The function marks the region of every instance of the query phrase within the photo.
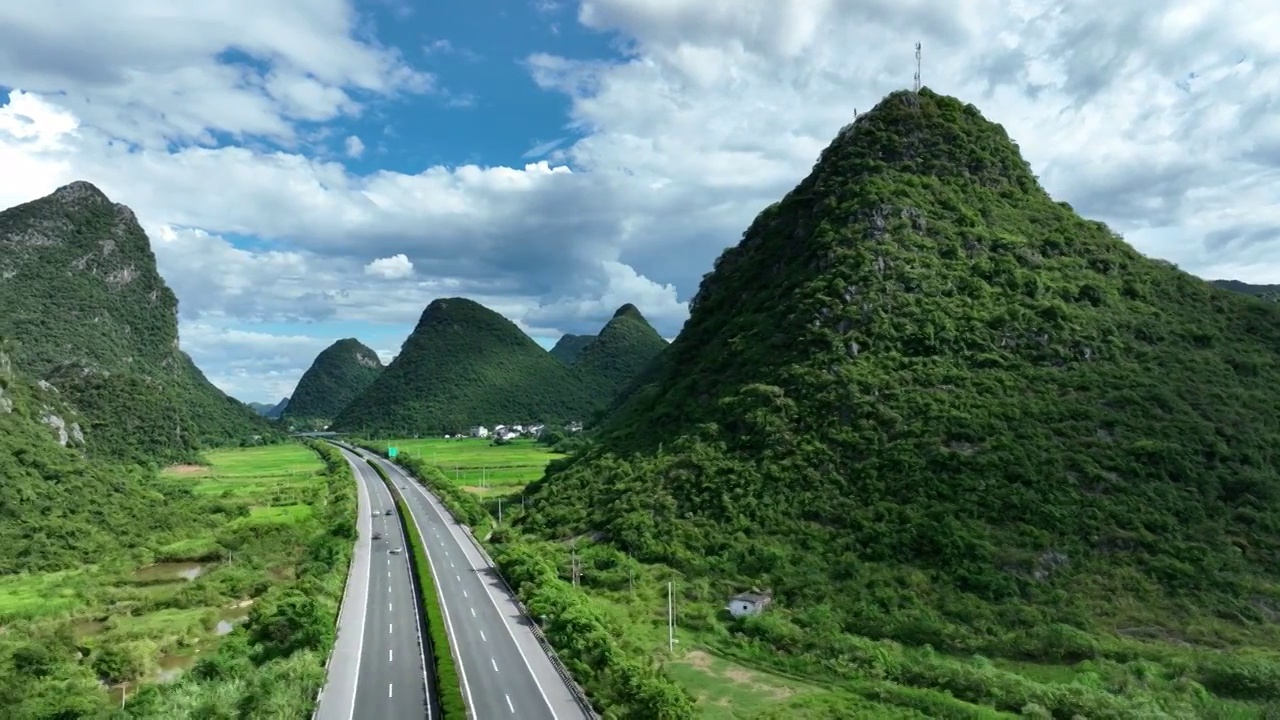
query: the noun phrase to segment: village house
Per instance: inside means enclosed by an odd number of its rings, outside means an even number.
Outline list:
[[[490,432],[485,426],[476,426],[471,428],[470,435],[474,438],[485,438],[489,436]]]
[[[737,594],[730,598],[726,608],[734,617],[759,614],[762,610],[772,602],[772,594],[767,591],[763,592],[754,591]]]

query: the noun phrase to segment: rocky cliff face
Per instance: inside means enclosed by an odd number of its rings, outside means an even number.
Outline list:
[[[211,385],[178,348],[177,299],[158,273],[150,242],[131,209],[113,202],[89,182],[73,182],[42,198],[0,212],[0,335],[10,338],[14,360],[27,372],[56,386],[65,404],[78,410],[88,424],[87,447],[91,453],[136,460],[174,460],[190,458],[201,445],[244,442],[270,432],[264,421]],[[74,442],[77,433],[66,423],[67,442]]]

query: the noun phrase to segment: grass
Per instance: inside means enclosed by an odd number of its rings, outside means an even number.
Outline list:
[[[289,574],[286,570],[299,550],[297,536],[279,532],[307,521],[314,512],[308,501],[325,492],[321,458],[303,445],[286,445],[210,451],[203,466],[177,466],[163,470],[162,476],[187,485],[196,493],[220,495],[223,502],[243,513],[213,528],[194,529],[190,537],[180,538],[155,548],[149,563],[133,567],[100,568],[89,566],[68,572],[0,577],[0,623],[21,619],[33,623],[32,630],[68,625],[89,649],[106,642],[147,641],[155,646],[154,673],[187,665],[192,654],[209,652],[220,640],[215,628],[220,620],[238,621],[246,615],[253,598]],[[178,572],[198,567],[204,572],[189,580]],[[232,543],[237,549],[231,553],[225,543]]]
[[[439,438],[421,439],[396,439],[382,442],[383,446],[389,445],[408,452],[440,468],[443,473],[458,486],[483,495],[508,494],[521,490],[525,485],[540,478],[547,464],[561,455],[530,439],[519,439],[503,445],[493,445],[491,440],[476,438],[447,439]]]
[[[16,619],[29,619],[47,615],[70,614],[84,605],[84,598],[76,591],[93,572],[91,565],[83,568],[52,573],[29,575],[13,575],[0,577],[0,625]]]

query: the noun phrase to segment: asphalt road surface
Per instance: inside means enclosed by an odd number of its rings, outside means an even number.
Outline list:
[[[380,464],[396,484],[404,487],[402,492],[425,543],[441,597],[448,632],[461,661],[459,673],[465,698],[476,720],[516,719],[521,720],[575,720],[587,718],[536,639],[527,621],[497,574],[437,499],[397,465],[387,460],[366,454]]]
[[[420,623],[405,544],[389,490],[367,463],[348,451],[342,450],[357,480],[358,502],[358,533],[353,564],[339,617],[337,640],[315,717],[319,720],[363,720],[367,718],[438,718],[433,695],[429,691],[419,634]],[[391,548],[401,548],[401,553],[391,555]],[[373,532],[381,533],[381,539],[372,539]]]

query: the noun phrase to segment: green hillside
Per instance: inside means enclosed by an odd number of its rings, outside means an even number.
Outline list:
[[[87,451],[98,456],[136,461],[189,459],[204,445],[248,442],[271,431],[252,410],[216,389],[178,348],[176,298],[157,272],[149,240],[128,207],[111,203],[94,185],[78,181],[59,189],[49,196],[0,212],[0,333],[14,340],[13,359],[35,377],[49,382],[84,417]]]
[[[325,424],[370,386],[384,370],[376,352],[352,337],[336,342],[321,352],[301,378],[282,416],[288,421],[295,423]]]
[[[1115,233],[1048,196],[1006,133],[971,105],[927,91],[893,93],[840,132],[806,179],[756,218],[738,245],[725,251],[699,289],[683,332],[659,358],[652,380],[609,418],[592,450],[553,465],[533,491],[522,528],[553,539],[602,530],[612,544],[645,561],[672,565],[712,599],[752,586],[774,588],[781,619],[744,627],[756,640],[796,652],[825,652],[833,672],[852,661],[831,633],[858,633],[951,651],[1073,661],[1099,655],[1098,637],[1156,637],[1201,647],[1274,646],[1280,641],[1280,355],[1280,308],[1225,291],[1137,252]],[[1242,671],[1200,680],[1229,695],[1272,697]],[[1280,662],[1248,669],[1279,682]]]
[[[639,377],[641,373],[668,345],[634,305],[627,304],[619,308],[597,336],[581,350],[574,366],[601,397],[611,399]]]
[[[567,365],[571,365],[577,362],[583,350],[595,340],[596,336],[564,334],[557,342],[550,351],[551,355]]]
[[[335,418],[330,429],[388,436],[458,432],[477,424],[581,419],[600,404],[577,374],[554,358],[505,317],[465,298],[436,299],[427,307],[396,359],[392,361],[378,379]]]
[[[159,482],[151,471],[135,467],[118,467],[85,459],[74,437],[77,418],[64,406],[58,392],[42,387],[16,369],[6,349],[13,346],[0,338],[0,480],[0,576],[21,572],[46,572],[82,566],[88,557],[100,564],[155,540],[169,530],[199,524],[207,509],[198,506],[188,491]]]

